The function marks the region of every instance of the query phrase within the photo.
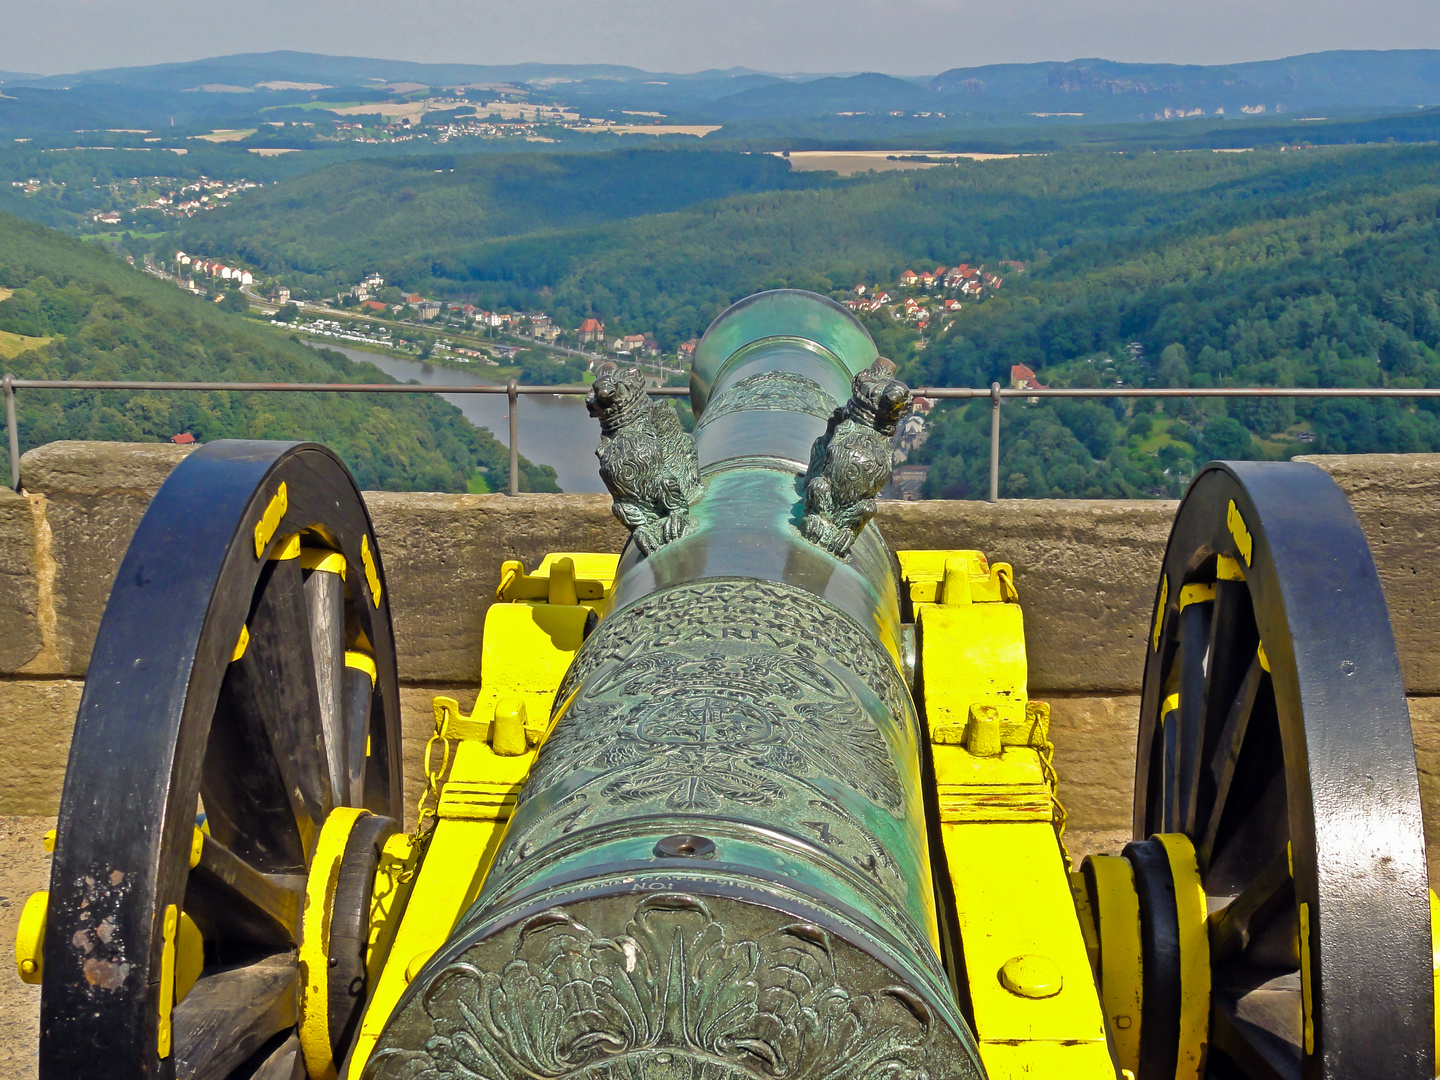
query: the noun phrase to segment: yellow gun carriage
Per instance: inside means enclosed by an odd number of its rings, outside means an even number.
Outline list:
[[[1345,498],[1321,470],[1299,464],[1213,463],[1199,473],[1178,513],[1157,584],[1137,752],[1133,843],[1070,865],[1045,703],[1028,698],[1021,600],[1009,566],[972,549],[891,552],[870,517],[889,466],[888,436],[910,396],[857,321],[828,299],[784,290],[746,299],[715,321],[695,355],[693,437],[633,373],[602,368],[587,403],[601,425],[600,469],[632,538],[622,554],[554,552],[533,568],[504,562],[484,629],[479,697],[470,712],[440,696],[413,825],[403,828],[398,682],[381,554],[361,496],[338,459],[318,445],[227,442],[204,447],[175,470],[142,520],[119,571],[90,665],[67,771],[50,890],[27,903],[16,951],[21,978],[42,983],[40,1075],[295,1080],[301,1076],[718,1080],[725,1078],[1427,1078],[1435,1075],[1434,955],[1414,754],[1395,644],[1369,550]]]

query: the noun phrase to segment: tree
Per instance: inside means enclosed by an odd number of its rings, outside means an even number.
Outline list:
[[[569,357],[561,359],[540,349],[531,348],[523,351],[516,356],[519,368],[519,381],[533,385],[562,385],[582,382],[586,369],[585,362],[579,358]]]
[[[1253,457],[1251,433],[1238,421],[1228,416],[1213,420],[1204,427],[1201,437],[1201,449],[1206,458],[1216,460],[1240,460]]]
[[[1190,372],[1186,350],[1183,345],[1172,343],[1162,351],[1157,371],[1156,382],[1162,387],[1171,387],[1182,388],[1190,385]]]

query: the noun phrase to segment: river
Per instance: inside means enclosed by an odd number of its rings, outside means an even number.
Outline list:
[[[529,461],[555,467],[559,487],[566,493],[599,493],[605,490],[599,478],[595,452],[599,439],[599,425],[587,415],[581,397],[572,395],[562,397],[529,395],[519,398],[519,450]],[[376,352],[316,340],[314,344],[341,352],[356,362],[369,362],[401,382],[412,380],[432,386],[495,384],[495,380],[467,372]],[[508,399],[503,395],[473,394],[440,394],[442,398],[458,407],[474,425],[488,429],[507,448],[509,440]]]

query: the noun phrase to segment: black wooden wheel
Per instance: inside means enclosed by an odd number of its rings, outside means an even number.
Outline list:
[[[1135,792],[1134,835],[1185,834],[1193,846],[1208,909],[1210,1003],[1204,1072],[1211,1077],[1427,1080],[1435,1075],[1430,925],[1418,782],[1404,688],[1388,614],[1369,548],[1348,501],[1324,471],[1303,463],[1211,463],[1196,477],[1178,512],[1165,556],[1145,674]],[[1158,987],[1146,973],[1140,1080],[1167,1073],[1155,1059],[1175,1010],[1165,998],[1180,987]],[[1138,868],[1145,855],[1133,844],[1126,854]],[[1166,1079],[1177,1074],[1171,1054]]]
[[[330,451],[314,444],[226,441],[208,445],[187,458],[167,480],[144,515],[119,569],[95,644],[73,737],[58,825],[44,949],[39,1072],[48,1080],[88,1077],[287,1077],[304,1073],[298,1029],[303,979],[297,956],[309,868],[327,820],[337,808],[354,807],[355,856],[373,866],[379,819],[401,816],[399,709],[393,641],[376,540],[363,501],[346,469]],[[348,859],[336,875],[351,893],[363,890]]]

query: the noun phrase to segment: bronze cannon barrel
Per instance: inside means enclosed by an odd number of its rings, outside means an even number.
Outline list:
[[[477,901],[407,990],[368,1065],[366,1076],[665,1078],[961,1078],[983,1074],[941,962],[920,773],[922,735],[906,679],[895,560],[869,517],[889,465],[887,436],[908,395],[861,325],[837,303],[790,289],[748,298],[717,318],[697,348],[691,395],[698,420],[692,440],[666,404],[651,405],[636,372],[602,370],[589,401],[602,426],[601,472],[633,537],[620,563],[610,612],[583,644],[556,697],[556,714]]]

